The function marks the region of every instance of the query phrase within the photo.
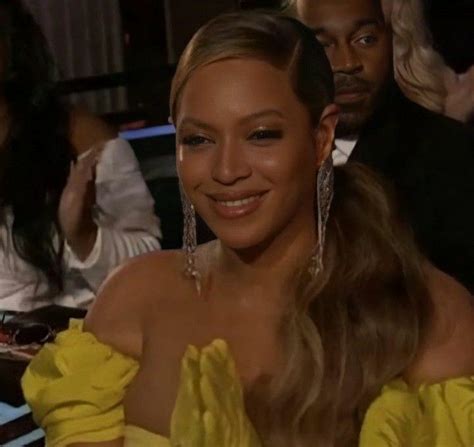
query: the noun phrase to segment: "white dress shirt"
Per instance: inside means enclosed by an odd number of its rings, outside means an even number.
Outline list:
[[[160,248],[158,239],[161,235],[159,221],[154,212],[154,202],[140,171],[139,165],[132,149],[127,141],[117,138],[106,143],[96,168],[96,204],[94,208],[94,218],[98,226],[97,237],[93,248],[86,260],[80,261],[66,243],[64,254],[65,289],[63,294],[52,297],[48,283],[35,268],[23,261],[16,253],[13,247],[11,228],[13,217],[7,213],[7,225],[0,227],[0,310],[27,311],[53,303],[74,307],[86,307],[94,299],[97,289],[112,269],[128,258]]]
[[[348,160],[357,142],[357,138],[354,139],[335,139],[335,148],[332,153],[333,161],[334,166],[344,165]]]

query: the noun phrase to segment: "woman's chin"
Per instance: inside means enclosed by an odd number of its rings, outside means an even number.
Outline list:
[[[250,250],[259,246],[263,243],[265,239],[262,234],[258,234],[248,231],[243,228],[235,231],[215,232],[217,238],[223,246],[229,249],[237,251],[241,251]]]

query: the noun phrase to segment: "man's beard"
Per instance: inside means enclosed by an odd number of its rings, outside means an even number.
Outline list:
[[[339,121],[336,130],[336,138],[351,138],[357,136],[362,128],[371,117],[379,102],[380,93],[384,88],[385,84],[381,87],[377,88],[375,84],[369,82],[354,75],[349,75],[336,73],[334,76],[336,90],[336,94],[347,92],[362,92],[367,94],[366,97],[357,102],[341,104],[338,104],[340,111]]]
[[[335,132],[336,138],[350,139],[356,137],[372,115],[373,108],[368,106],[367,102],[371,99],[367,98],[363,103],[359,103],[340,105],[340,112],[338,124]]]

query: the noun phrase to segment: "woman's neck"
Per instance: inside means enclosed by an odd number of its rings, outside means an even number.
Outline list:
[[[211,256],[214,261],[212,270],[230,286],[234,286],[238,289],[245,288],[259,287],[266,291],[265,295],[278,293],[287,296],[291,294],[294,284],[291,280],[312,254],[316,240],[314,220],[310,218],[300,223],[287,228],[271,240],[254,247],[243,250],[237,250],[227,247],[218,240],[213,247]]]

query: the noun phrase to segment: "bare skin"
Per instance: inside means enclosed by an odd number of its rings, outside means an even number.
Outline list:
[[[244,280],[228,282],[222,277],[216,278],[213,289],[217,292],[205,300],[200,299],[192,282],[184,279],[181,273],[183,260],[182,253],[174,251],[148,254],[134,260],[113,275],[86,320],[86,329],[92,331],[100,340],[133,357],[141,363],[141,369],[129,389],[124,403],[127,423],[167,436],[169,429],[171,415],[176,397],[181,358],[187,345],[205,346],[217,337],[227,339],[232,352],[245,390],[261,378],[278,372],[281,359],[277,328],[282,309],[270,295],[263,296],[252,287],[242,288]],[[430,267],[431,288],[437,316],[432,334],[417,360],[404,377],[410,384],[435,383],[449,378],[474,374],[474,358],[466,354],[472,351],[474,316],[472,302],[461,286],[448,276]],[[75,447],[98,445],[106,447],[121,446],[122,440],[116,440],[110,443],[90,444],[74,444]],[[215,247],[215,243],[200,248],[200,256],[206,258]],[[229,290],[238,290],[240,296],[230,296]]]
[[[135,326],[139,335],[133,338],[140,342],[128,347],[131,355],[139,358],[141,368],[129,389],[125,401],[127,423],[142,426],[152,432],[168,435],[172,410],[176,399],[181,359],[187,346],[192,344],[198,347],[204,347],[217,338],[224,338],[231,348],[244,388],[249,387],[264,376],[271,375],[277,370],[280,357],[278,338],[278,322],[281,316],[282,307],[276,307],[274,303],[282,300],[275,288],[264,295],[255,286],[239,287],[240,281],[233,281],[221,275],[212,275],[212,283],[206,300],[198,296],[192,281],[184,281],[181,272],[184,259],[179,251],[162,254],[154,254],[136,265],[137,277],[136,286],[146,280],[141,267],[146,265],[147,270],[151,265],[162,270],[161,278],[148,285],[151,289],[174,290],[171,294],[149,294],[149,301],[142,310],[143,322]],[[201,248],[200,255],[206,257],[216,247],[212,244]],[[95,330],[94,310],[86,324]],[[134,277],[134,273],[129,271],[128,275]],[[168,266],[163,272],[164,263]],[[229,293],[233,289],[237,293]]]
[[[282,359],[279,325],[291,294],[291,272],[309,255],[314,244],[314,215],[310,212],[314,195],[314,176],[321,161],[330,153],[337,119],[337,108],[328,105],[316,130],[308,125],[305,109],[295,98],[284,73],[262,62],[250,60],[215,62],[196,71],[183,91],[177,123],[178,135],[178,169],[186,192],[219,239],[197,249],[197,267],[202,276],[202,294],[198,295],[195,282],[183,276],[184,257],[181,251],[155,252],[135,258],[115,272],[105,284],[86,319],[85,330],[92,332],[98,339],[139,362],[140,369],[127,391],[124,403],[126,422],[167,437],[177,393],[181,359],[188,344],[203,347],[218,337],[228,341],[244,391],[279,371]],[[225,191],[234,193],[245,190],[265,191],[260,206],[232,222],[213,197],[226,201]],[[429,269],[435,290],[450,290],[438,301],[449,307],[454,302],[451,291],[465,304],[466,299],[449,278]],[[427,344],[425,355],[427,369],[415,365],[410,377],[414,381],[444,377],[443,365],[433,363],[430,354],[434,349]],[[470,324],[450,333],[454,344],[462,351],[472,335],[473,317]],[[450,377],[474,372],[474,365],[468,362],[450,370]],[[122,445],[122,439],[106,443],[74,444],[74,447],[98,446],[113,447]],[[276,119],[273,113],[255,116],[255,112],[269,109],[287,112]],[[211,102],[207,96],[209,90],[215,93]],[[453,354],[448,350],[444,355],[448,361]],[[231,101],[233,94],[241,101]],[[283,197],[291,197],[292,201],[283,201]],[[262,130],[270,130],[271,138]],[[439,324],[436,319],[433,335]],[[275,128],[281,132],[275,137]]]
[[[425,341],[422,345],[417,358],[405,374],[405,379],[414,385],[422,383],[436,383],[454,377],[474,375],[474,351],[472,347],[474,342],[474,299],[466,289],[451,277],[432,266],[426,265],[428,285],[434,305],[432,326]]]
[[[100,340],[137,359],[142,367],[129,388],[124,402],[127,422],[165,436],[169,434],[170,420],[176,397],[181,357],[189,343],[201,348],[217,337],[227,340],[233,355],[245,390],[278,371],[281,360],[281,344],[279,338],[279,323],[291,292],[289,277],[302,260],[309,257],[314,241],[315,216],[312,210],[316,174],[319,164],[330,154],[337,117],[337,108],[331,105],[324,110],[317,130],[310,126],[308,112],[296,98],[288,82],[288,75],[263,62],[240,60],[215,63],[212,71],[200,69],[189,81],[183,93],[177,125],[179,172],[186,191],[220,240],[198,248],[196,265],[203,276],[202,295],[198,296],[194,282],[183,277],[184,258],[181,252],[152,253],[133,260],[110,278],[87,317],[85,328],[95,334]],[[266,191],[257,210],[235,219],[225,217],[209,195],[227,201],[226,193],[240,195],[244,191]],[[206,111],[202,112],[206,91],[214,91],[214,100]]]
[[[70,134],[73,147],[76,152],[77,162],[71,164],[69,177],[61,198],[58,211],[59,220],[62,230],[69,245],[80,260],[85,260],[91,252],[96,240],[97,232],[97,227],[92,217],[92,207],[95,202],[95,169],[105,142],[116,137],[116,132],[98,118],[84,111],[76,110],[71,113]]]

